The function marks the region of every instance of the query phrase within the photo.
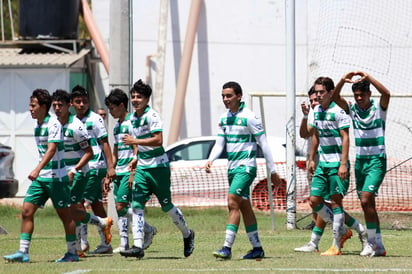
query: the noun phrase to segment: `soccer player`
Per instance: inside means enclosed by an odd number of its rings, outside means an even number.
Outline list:
[[[309,125],[312,124],[314,119],[313,110],[319,104],[315,90],[313,85],[308,92],[310,104],[308,107],[305,102],[301,104],[302,112],[304,115],[300,127],[300,136],[307,139],[309,150],[311,146],[311,133],[313,133]],[[306,245],[295,248],[294,251],[299,252],[319,252],[318,245],[326,227],[326,222],[315,212],[313,212],[313,216],[314,220],[312,228],[311,239]],[[363,249],[367,242],[367,235],[364,226],[351,216],[345,212],[345,224],[350,227],[356,230]],[[342,249],[346,240],[352,237],[352,231],[349,229],[343,229],[347,231],[343,233],[340,245]],[[325,205],[330,206],[330,196],[325,196]],[[319,154],[314,154],[315,166],[317,166],[319,159]],[[308,168],[308,179],[311,183],[313,175]]]
[[[257,170],[256,165],[256,155],[257,143],[261,146],[266,162],[267,167],[271,174],[271,181],[277,187],[280,183],[280,178],[276,172],[273,159],[269,145],[268,145],[261,121],[252,111],[246,108],[242,98],[242,87],[237,82],[228,82],[223,85],[222,96],[223,103],[228,110],[220,117],[219,126],[218,138],[205,165],[206,172],[210,172],[213,161],[219,157],[225,146],[228,154],[228,176],[229,182],[228,205],[229,212],[228,223],[226,226],[226,235],[223,247],[212,254],[217,258],[230,259],[232,255],[231,250],[233,244],[240,224],[240,215],[242,214],[245,227],[249,240],[252,245],[253,249],[240,258],[245,259],[258,259],[264,257],[264,251],[259,239],[257,221],[251,205],[250,196],[250,187],[256,175]]]
[[[359,255],[363,256],[386,256],[386,252],[381,237],[380,224],[375,202],[375,197],[386,173],[386,155],[384,138],[385,132],[385,126],[387,111],[390,99],[390,91],[377,80],[365,72],[359,71],[346,73],[336,86],[334,98],[338,105],[344,109],[351,116],[354,128],[354,133],[356,149],[355,175],[357,192],[360,199],[366,223],[368,238],[368,243]],[[345,83],[352,83],[352,89],[355,102],[348,102],[339,94]],[[376,101],[371,98],[370,84],[372,84],[380,94],[380,100]],[[355,80],[354,77],[360,77]]]
[[[67,247],[67,251],[64,256],[55,262],[67,262],[78,261],[75,244],[76,237],[75,232],[75,223],[71,215],[69,205],[69,189],[66,172],[63,162],[63,146],[61,126],[60,122],[54,117],[50,116],[49,111],[52,101],[51,97],[48,91],[44,89],[36,89],[31,94],[29,108],[32,118],[38,120],[34,132],[39,155],[39,162],[33,171],[27,176],[32,182],[28,189],[23,203],[20,242],[20,246],[19,250],[12,254],[4,256],[5,260],[13,262],[29,262],[29,249],[34,229],[34,216],[38,208],[44,206],[47,200],[50,198],[57,213],[63,224],[65,230]]]
[[[116,203],[116,209],[118,216],[118,224],[120,236],[120,246],[112,251],[115,253],[129,249],[129,239],[128,235],[129,225],[130,208],[131,198],[131,188],[129,188],[129,180],[131,176],[131,168],[137,164],[137,146],[125,145],[122,140],[126,134],[133,134],[133,126],[131,120],[133,115],[128,112],[128,96],[122,89],[113,89],[105,99],[105,104],[113,118],[118,119],[114,129],[113,163],[116,169],[116,178],[114,181],[114,195]],[[145,222],[144,227],[144,240],[143,249],[147,249],[152,242],[152,240],[157,231],[155,227],[151,226]],[[108,191],[110,181],[105,179],[105,190]],[[133,176],[135,171],[133,169]]]
[[[88,132],[92,148],[94,153],[93,157],[89,162],[89,171],[87,175],[88,181],[85,188],[84,199],[86,204],[90,204],[94,214],[102,218],[106,218],[107,214],[103,206],[102,197],[103,190],[102,187],[105,176],[111,181],[116,177],[110,145],[108,141],[108,134],[102,117],[89,109],[89,103],[88,92],[82,87],[78,85],[72,89],[71,98],[71,104],[75,111],[77,116],[84,124]],[[103,230],[98,225],[97,227],[101,242],[91,254],[111,254],[113,250],[111,245],[107,243],[108,241]],[[87,226],[83,223],[81,231],[81,242],[83,251],[88,251],[89,247],[87,239]]]
[[[111,236],[110,229],[112,222],[111,218],[101,218],[87,213],[82,205],[84,191],[87,182],[88,162],[93,156],[93,151],[91,147],[88,133],[84,125],[75,115],[71,115],[69,111],[70,105],[70,94],[64,90],[56,90],[52,96],[52,107],[62,126],[64,150],[64,161],[69,179],[70,191],[71,214],[76,222],[76,234],[77,238],[76,245],[77,253],[80,257],[84,257],[84,253],[81,249],[80,238],[80,223],[88,223],[96,225],[102,229],[106,239],[106,243],[110,243]]]
[[[314,83],[314,87],[319,103],[314,109],[314,121],[310,124],[310,128],[313,132],[309,163],[309,170],[314,173],[311,185],[310,198],[310,204],[313,210],[326,222],[333,222],[333,244],[327,251],[320,254],[326,256],[341,255],[341,249],[342,237],[344,234],[344,219],[343,198],[349,186],[349,162],[348,158],[349,146],[349,134],[350,118],[345,112],[332,101],[334,86],[333,80],[327,77],[318,77]],[[324,198],[328,196],[331,198],[331,206],[333,213],[332,217],[329,208],[324,204]],[[319,162],[317,167],[314,158],[317,151],[319,154]]]
[[[132,192],[133,222],[133,232],[134,244],[132,248],[120,253],[123,256],[141,258],[144,256],[143,244],[144,232],[143,227],[145,222],[144,217],[144,211],[147,201],[155,194],[161,206],[163,212],[166,212],[172,218],[173,222],[181,232],[183,236],[184,248],[184,256],[187,257],[191,255],[194,249],[194,244],[195,234],[193,230],[188,228],[183,212],[172,203],[171,193],[170,164],[162,144],[163,143],[162,122],[157,112],[148,105],[152,91],[151,87],[143,82],[142,80],[138,80],[133,86],[130,92],[132,105],[135,111],[133,117],[133,135],[125,135],[122,142],[126,145],[138,145],[138,161],[135,173]]]
[[[307,166],[309,166],[309,155],[311,144],[311,137],[309,133],[308,126],[311,122],[309,119],[313,120],[313,115],[309,115],[309,113],[312,114],[314,107],[319,104],[317,100],[317,97],[315,93],[314,87],[313,86],[309,89],[308,93],[309,105],[307,105],[305,101],[301,103],[301,108],[303,115],[301,122],[299,131],[300,137],[306,139],[307,141],[308,152],[307,155]],[[312,218],[312,222],[304,229],[313,229],[315,225],[317,218],[317,214],[313,211]],[[307,177],[309,184],[312,179],[312,175],[307,168]],[[316,165],[318,162],[319,157],[315,157]]]

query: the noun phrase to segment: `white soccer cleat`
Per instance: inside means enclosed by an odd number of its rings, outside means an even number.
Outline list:
[[[319,252],[319,251],[318,247],[313,244],[313,243],[310,242],[305,245],[301,247],[295,248],[294,251],[299,252],[304,252],[308,253],[315,252]]]
[[[362,251],[361,250],[360,256],[366,256],[370,257],[375,256],[375,248],[373,244],[368,243]]]
[[[118,253],[123,252],[129,248],[128,246],[126,247],[121,246],[117,247],[117,248],[113,250],[113,253]]]

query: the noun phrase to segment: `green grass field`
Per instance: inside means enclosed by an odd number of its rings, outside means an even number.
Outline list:
[[[412,241],[411,218],[412,214],[388,213],[382,214],[383,238],[388,257],[365,258],[359,256],[361,245],[356,235],[346,242],[342,256],[324,257],[316,253],[306,254],[293,252],[293,248],[307,243],[311,232],[307,230],[286,230],[284,213],[275,213],[276,224],[273,232],[269,214],[257,213],[261,240],[267,257],[260,261],[250,260],[246,261],[237,259],[251,248],[242,224],[232,251],[233,259],[226,261],[216,260],[211,253],[223,245],[227,214],[226,210],[219,208],[201,209],[181,208],[189,224],[196,232],[196,246],[193,255],[184,259],[182,236],[166,214],[162,213],[159,208],[149,208],[146,216],[149,223],[157,227],[158,231],[151,246],[145,253],[145,257],[141,260],[130,258],[126,259],[117,254],[109,255],[90,255],[77,263],[56,263],[53,261],[61,256],[66,250],[63,228],[53,208],[48,207],[37,212],[35,219],[35,228],[30,251],[30,264],[0,262],[0,273],[139,273],[182,273],[187,272],[218,273],[249,272],[272,273],[329,273],[333,272],[346,273],[366,272],[373,273],[412,273],[412,251],[410,245]],[[20,227],[20,209],[7,206],[0,206],[0,224],[8,231],[8,235],[0,235],[0,252],[2,256],[18,250]],[[325,233],[319,247],[322,252],[328,248],[332,240],[330,226]],[[98,236],[94,226],[89,226],[89,240],[92,247],[98,244]],[[113,247],[117,247],[119,240],[117,227],[113,226]],[[390,229],[394,222],[400,222],[405,229],[401,230]],[[297,224],[302,227],[311,220],[307,218]],[[363,222],[361,214],[352,214]]]

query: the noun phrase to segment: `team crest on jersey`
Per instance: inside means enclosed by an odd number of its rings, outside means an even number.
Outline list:
[[[238,125],[241,125],[242,124],[242,120],[240,119],[238,119],[237,122]]]
[[[326,116],[326,120],[331,120],[332,116],[331,113],[327,113]]]
[[[87,140],[86,141],[80,142],[79,145],[82,149],[86,149],[85,148],[89,147],[89,144]]]

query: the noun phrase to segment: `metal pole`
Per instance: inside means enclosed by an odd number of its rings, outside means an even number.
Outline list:
[[[168,141],[168,145],[169,145],[178,140],[179,135],[181,127],[182,120],[184,109],[184,104],[186,93],[188,78],[191,62],[194,45],[194,42],[197,30],[200,12],[203,1],[201,0],[192,0],[186,34],[183,51],[181,63],[179,69],[174,105],[172,113],[171,123],[169,136]]]
[[[296,139],[295,116],[295,40],[295,0],[287,0],[286,3],[286,89],[287,111],[286,139],[287,143],[287,168],[286,172],[287,178],[287,200],[286,202],[287,206],[286,210],[287,216],[287,229],[296,229],[296,170],[295,149]]]
[[[130,71],[131,53],[130,44],[131,46],[130,37],[130,5],[129,0],[110,0],[110,7],[110,66],[109,83],[110,89],[119,88],[127,92],[130,88]],[[111,190],[108,197],[108,214],[117,224],[117,214],[114,203],[114,198]],[[113,134],[111,134],[113,131],[115,121],[109,116],[107,121],[108,125],[109,139],[112,145]]]
[[[158,112],[161,117],[163,117],[162,112],[164,84],[165,57],[166,48],[167,32],[168,9],[169,5],[169,0],[161,0],[160,5],[160,11],[158,31],[158,45],[156,57],[156,73],[154,93],[153,100],[154,109]]]
[[[87,0],[82,0],[82,12],[84,20],[85,23],[94,43],[97,50],[100,56],[102,62],[105,68],[107,73],[109,74],[109,66],[110,68],[109,59],[109,52],[95,21],[89,6]]]
[[[126,89],[125,92],[126,92],[129,90],[133,83],[133,0],[129,0],[129,89]],[[129,103],[131,107],[131,102],[129,102]]]
[[[4,25],[4,19],[3,4],[3,0],[1,0],[0,3],[0,7],[1,11],[0,9],[1,16],[0,14],[1,18],[1,33],[3,43],[5,41],[5,37],[4,32],[5,32]]]

